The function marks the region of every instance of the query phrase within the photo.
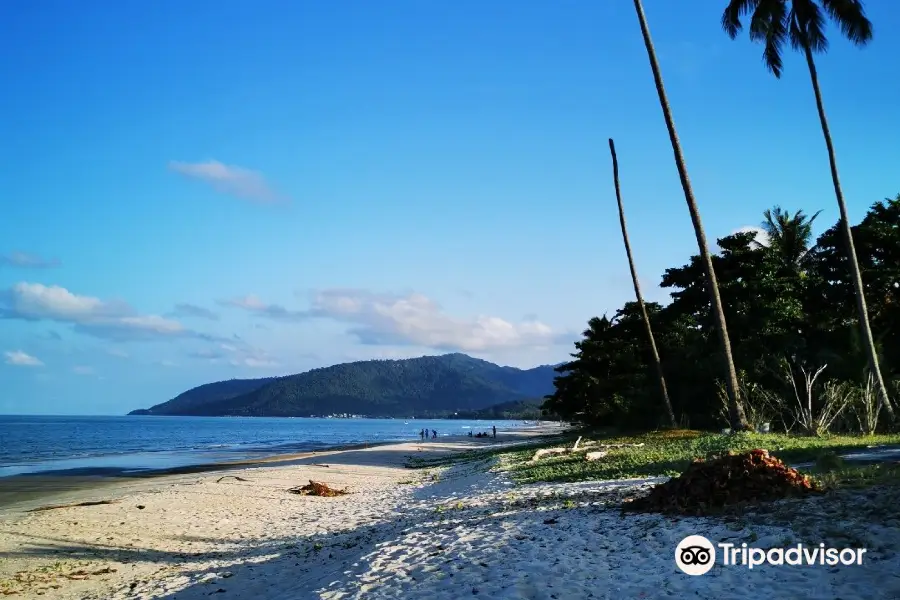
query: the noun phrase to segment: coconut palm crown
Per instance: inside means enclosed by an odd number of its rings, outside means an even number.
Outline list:
[[[828,41],[825,35],[826,15],[838,26],[844,36],[857,46],[865,46],[872,38],[873,33],[872,24],[866,16],[862,0],[730,0],[722,16],[722,27],[733,40],[743,30],[742,18],[749,15],[749,35],[751,40],[764,44],[764,62],[769,71],[780,78],[783,68],[782,51],[788,41],[794,50],[804,51],[807,46],[812,53],[824,53],[828,47]]]

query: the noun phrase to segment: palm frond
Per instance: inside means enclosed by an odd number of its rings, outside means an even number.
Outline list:
[[[792,8],[789,16],[790,24],[790,39],[792,48],[796,50],[802,50],[807,44],[812,52],[819,53],[827,51],[828,42],[824,32],[825,24],[825,19],[817,3],[813,0],[792,0]]]
[[[754,11],[760,0],[731,0],[723,13],[721,20],[721,25],[724,30],[733,40],[742,29],[741,18]]]
[[[861,0],[822,0],[822,5],[830,17],[837,23],[845,37],[858,46],[864,46],[873,38],[872,24],[866,16]]]
[[[749,36],[752,41],[764,43],[763,59],[767,69],[777,77],[781,75],[783,65],[782,58],[782,49],[787,38],[788,27],[785,0],[757,0],[756,5],[750,20]]]
[[[808,223],[811,229],[813,223],[818,216],[823,212],[823,210],[819,210],[808,219]]]
[[[814,53],[825,53],[828,48],[828,41],[825,34],[826,18],[834,20],[845,37],[858,46],[865,46],[873,38],[873,27],[871,21],[866,17],[862,0],[729,0],[721,19],[722,28],[733,40],[742,29],[742,18],[750,14],[749,34],[750,40],[764,44],[763,58],[767,69],[778,78],[783,70],[782,54],[785,43],[788,39],[793,50],[803,51],[807,48]]]
[[[769,11],[769,16],[770,20],[768,29],[765,40],[764,59],[766,66],[775,76],[780,78],[783,67],[783,63],[781,53],[788,36],[788,32],[787,11],[783,2],[776,0],[770,0],[772,5]]]

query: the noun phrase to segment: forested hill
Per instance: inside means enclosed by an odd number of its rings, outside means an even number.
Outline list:
[[[481,414],[495,405],[514,406],[531,406],[523,401],[540,398],[553,391],[554,368],[549,365],[526,370],[501,366],[462,354],[450,354],[399,360],[377,360],[346,363],[279,378],[250,380],[231,380],[203,385],[183,393],[172,400],[131,414],[213,416],[323,416],[345,413],[379,417],[447,417],[454,413]]]

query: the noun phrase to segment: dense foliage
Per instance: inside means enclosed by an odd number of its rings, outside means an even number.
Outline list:
[[[450,354],[399,360],[375,360],[341,364],[275,379],[259,380],[234,380],[201,386],[145,411],[135,411],[140,414],[230,416],[325,416],[344,413],[377,417],[449,417],[465,415],[480,418],[537,418],[540,414],[539,403],[534,400],[552,391],[555,373],[552,366],[542,366],[527,370],[501,366],[461,354]]]
[[[206,384],[193,388],[183,393],[166,403],[155,406],[150,409],[141,409],[133,411],[129,414],[136,415],[159,414],[195,414],[191,411],[199,410],[212,403],[229,399],[251,392],[276,379],[277,378],[258,378],[256,379],[234,379]],[[170,413],[168,410],[176,411]]]
[[[859,342],[859,328],[844,241],[838,224],[828,229],[812,244],[812,219],[801,211],[791,214],[778,208],[766,212],[763,227],[770,241],[765,246],[756,241],[754,232],[736,234],[719,240],[720,252],[713,258],[732,342],[735,364],[741,375],[742,400],[748,413],[789,430],[798,424],[796,384],[800,398],[806,403],[804,374],[826,367],[813,386],[813,418],[825,409],[820,404],[853,386],[865,390],[867,376],[866,359]],[[564,417],[595,424],[640,428],[663,425],[664,415],[638,306],[631,301],[613,315],[591,318],[570,362],[557,367],[556,391],[545,399],[544,409]],[[713,328],[709,299],[699,257],[695,256],[685,265],[665,270],[660,286],[671,290],[672,303],[664,307],[651,303],[648,307],[676,416],[693,427],[728,426],[722,415],[722,359]],[[852,228],[884,378],[895,383],[900,374],[900,195],[873,205],[861,222]],[[849,407],[823,427],[841,428],[846,419],[861,418],[864,407]]]

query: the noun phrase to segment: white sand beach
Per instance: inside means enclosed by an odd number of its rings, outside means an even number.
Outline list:
[[[872,522],[864,502],[884,502],[876,495],[803,501],[804,518],[791,525],[776,514],[747,515],[739,520],[687,518],[674,519],[653,515],[621,515],[617,507],[622,497],[654,482],[643,481],[516,485],[503,473],[486,471],[488,464],[468,462],[421,471],[404,468],[408,456],[436,456],[486,444],[475,440],[400,444],[316,455],[289,464],[163,477],[79,493],[68,500],[115,500],[108,504],[23,513],[23,506],[3,511],[0,522],[0,592],[13,598],[108,599],[197,599],[212,596],[253,599],[504,598],[544,600],[594,598],[900,598],[899,521],[894,517]],[[865,544],[869,550],[862,566],[765,566],[752,569],[716,565],[708,574],[694,578],[678,571],[673,559],[676,543],[689,534],[765,547],[843,539],[840,545]],[[299,496],[285,491],[311,479],[352,492],[335,498]],[[850,502],[857,520],[836,523],[835,515]]]

